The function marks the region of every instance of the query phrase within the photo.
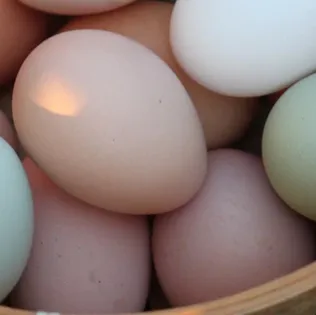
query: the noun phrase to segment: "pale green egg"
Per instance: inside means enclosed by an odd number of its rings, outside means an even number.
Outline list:
[[[292,208],[301,214],[316,221],[316,74],[313,74],[300,81],[288,89],[277,102],[271,111],[265,125],[262,142],[262,150],[264,166],[272,186],[281,198]]]
[[[0,300],[2,300],[9,294],[20,278],[25,267],[30,253],[32,242],[34,225],[33,220],[33,205],[32,196],[28,181],[22,165],[14,150],[0,137]]]

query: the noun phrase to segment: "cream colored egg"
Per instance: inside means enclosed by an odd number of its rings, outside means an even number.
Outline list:
[[[316,220],[316,196],[315,192],[316,182],[316,75],[314,74],[300,81],[288,89],[279,99],[272,109],[266,122],[263,135],[262,149],[264,165],[269,178],[272,185],[281,198],[291,207],[300,213],[311,219]]]

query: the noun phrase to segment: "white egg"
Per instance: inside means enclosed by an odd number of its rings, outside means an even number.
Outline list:
[[[207,88],[226,95],[237,96],[257,96],[271,93],[289,85],[298,79],[312,72],[316,67],[316,43],[315,39],[316,19],[316,2],[311,0],[280,0],[276,2],[272,0],[259,1],[247,0],[177,0],[171,20],[171,43],[173,51],[180,64],[189,75],[199,83]]]
[[[1,175],[0,180],[0,300],[3,300],[11,291],[18,281],[26,265],[31,249],[33,234],[33,204],[31,192],[27,178],[22,165],[14,150],[0,137],[0,171]]]

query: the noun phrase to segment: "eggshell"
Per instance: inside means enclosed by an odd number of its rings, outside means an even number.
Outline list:
[[[16,127],[20,140],[26,150],[57,184],[73,195],[93,205],[113,211],[135,214],[158,213],[175,209],[188,201],[200,188],[206,174],[207,160],[205,141],[202,128],[193,105],[183,86],[166,64],[149,50],[133,41],[111,32],[92,30],[80,30],[66,32],[50,38],[35,49],[22,66],[16,81],[13,94],[13,114]]]
[[[46,24],[47,20],[44,14],[35,11],[22,5],[18,1],[8,0],[0,0],[0,36],[1,40],[0,55],[0,84],[3,84],[13,79],[16,75],[21,64],[34,47],[38,45],[46,36]]]
[[[30,259],[26,269],[20,281],[12,293],[11,300],[13,306],[30,310],[71,313],[75,314],[120,313],[141,311],[144,307],[148,293],[150,266],[150,251],[148,227],[145,217],[116,214],[92,207],[73,198],[59,189],[35,166],[31,160],[27,159],[24,164],[32,185],[35,208],[35,228],[34,243]]]
[[[46,12],[55,14],[70,15],[83,15],[102,12],[117,9],[117,8],[131,3],[136,0],[44,0],[19,0],[24,4],[36,9]]]
[[[315,193],[316,179],[316,170],[315,166],[316,156],[316,145],[315,138],[316,126],[315,122],[316,112],[316,75],[314,74],[297,83],[288,89],[279,99],[272,109],[269,115],[264,128],[262,147],[264,165],[269,178],[272,185],[281,198],[295,210],[311,219],[316,220],[316,197]]]
[[[310,73],[316,69],[316,43],[314,39],[316,24],[314,12],[316,12],[316,2],[310,0],[294,1],[282,0],[277,3],[273,0],[258,1],[248,0],[239,1],[231,0],[177,0],[171,21],[171,42],[174,54],[181,65],[190,76],[204,86],[219,93],[234,96],[256,96],[268,94],[279,90]]]
[[[236,150],[223,149],[210,153],[208,175],[204,186],[195,199],[180,210],[157,216],[154,226],[153,239],[153,252],[155,264],[160,283],[170,302],[175,306],[182,306],[228,296],[266,282],[291,272],[313,261],[315,257],[314,230],[310,222],[295,214],[275,195],[268,182],[261,162],[258,158]]]
[[[186,75],[184,71],[179,67],[172,53],[169,42],[169,27],[173,4],[165,2],[153,1],[146,1],[135,3],[117,10],[97,15],[79,17],[71,20],[69,24],[64,27],[61,31],[80,29],[100,29],[114,32],[130,38],[140,43],[150,49],[166,62],[176,74],[183,84],[188,92],[197,110],[202,123],[208,148],[215,148],[227,145],[240,138],[245,132],[252,118],[257,107],[257,103],[255,99],[235,98],[220,95],[208,90],[198,84]]]
[[[14,151],[6,141],[0,138],[0,171],[1,175],[0,180],[0,241],[0,301],[4,300],[18,281],[26,265],[31,249],[33,233],[33,205],[31,191],[24,171],[20,161]]]

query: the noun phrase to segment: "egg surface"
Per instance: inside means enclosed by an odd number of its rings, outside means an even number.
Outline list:
[[[59,312],[76,314],[129,313],[143,311],[148,293],[150,270],[150,256],[149,233],[146,218],[141,216],[132,216],[112,213],[88,205],[66,194],[53,184],[46,176],[30,159],[25,159],[24,166],[31,182],[35,207],[35,226],[34,243],[29,262],[21,279],[11,295],[11,302],[14,307],[37,311]]]
[[[137,214],[166,212],[175,209],[188,201],[199,189],[206,175],[207,159],[205,141],[201,124],[190,98],[181,83],[167,65],[153,53],[141,45],[120,35],[105,31],[93,30],[78,30],[62,33],[50,38],[35,49],[22,66],[16,81],[13,94],[13,116],[20,141],[27,152],[45,171],[52,180],[71,194],[91,204],[112,211]]]
[[[105,11],[117,9],[117,8],[131,3],[136,0],[44,0],[46,1],[38,0],[19,0],[24,4],[29,6],[35,9],[50,13],[56,14],[69,15],[79,15],[94,14],[99,13]]]
[[[279,0],[277,6],[274,0],[259,1],[247,0],[238,1],[232,0],[177,0],[172,16],[170,38],[173,51],[178,61],[186,72],[199,83],[207,88],[222,94],[234,96],[260,96],[280,90],[310,73],[316,69],[316,43],[314,39],[316,24],[315,14],[316,10],[316,2],[309,0],[298,1],[294,0]]]
[[[81,29],[99,29],[114,32],[130,38],[136,41],[150,49],[166,62],[179,78],[189,94],[197,110],[200,119],[202,123],[208,149],[224,146],[229,144],[243,136],[257,108],[257,101],[251,98],[237,98],[229,97],[218,94],[206,89],[191,79],[179,66],[172,53],[169,41],[170,23],[171,14],[174,6],[170,3],[158,1],[141,1],[114,11],[95,15],[73,18],[61,31]]]
[[[193,200],[181,209],[156,217],[153,233],[153,252],[155,265],[160,283],[168,299],[173,306],[183,306],[222,298],[270,281],[293,271],[315,260],[314,228],[311,223],[288,208],[275,194],[269,184],[260,160],[256,157],[237,150],[224,149],[210,152],[208,173],[204,186]]]
[[[47,20],[46,16],[23,5],[15,0],[0,0],[0,36],[1,40],[0,55],[0,84],[3,84],[14,79],[21,65],[24,60],[34,47],[35,47],[46,37]]]
[[[316,183],[316,140],[315,136],[316,130],[316,109],[315,105],[316,101],[316,75],[313,74],[295,84],[285,91],[273,107],[269,115],[264,128],[262,147],[264,165],[271,184],[282,199],[292,208],[311,219],[316,220],[316,196],[314,190]]]
[[[1,175],[0,180],[0,250],[0,300],[2,301],[11,291],[18,281],[26,265],[31,249],[33,234],[33,204],[31,192],[27,178],[21,163],[15,152],[7,142],[2,138],[0,138],[0,171]]]

